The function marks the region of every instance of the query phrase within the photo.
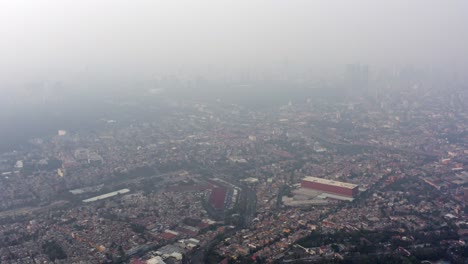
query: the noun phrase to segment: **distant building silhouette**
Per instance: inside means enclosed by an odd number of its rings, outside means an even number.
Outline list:
[[[367,65],[355,64],[348,64],[346,68],[345,78],[346,82],[346,84],[349,88],[351,93],[352,92],[360,92],[365,91],[368,89],[369,81],[369,66]]]

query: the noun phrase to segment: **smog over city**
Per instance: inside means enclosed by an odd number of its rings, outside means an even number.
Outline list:
[[[77,263],[187,264],[234,263],[442,263],[467,264],[468,255],[468,1],[458,0],[288,0],[217,0],[79,0],[0,0],[0,264]]]

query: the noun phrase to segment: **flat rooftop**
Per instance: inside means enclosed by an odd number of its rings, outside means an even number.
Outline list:
[[[338,200],[351,201],[355,200],[354,199],[354,198],[346,196],[339,195],[328,193],[322,193],[321,195],[325,196],[326,198],[330,198]]]
[[[83,202],[88,203],[88,202],[92,202],[108,198],[115,196],[119,194],[124,194],[130,192],[130,190],[128,189],[122,189],[120,190],[108,193],[94,197],[83,200]]]
[[[354,184],[348,183],[335,181],[326,179],[308,176],[303,179],[305,181],[318,183],[330,185],[335,186],[352,189],[353,189],[359,186]]]

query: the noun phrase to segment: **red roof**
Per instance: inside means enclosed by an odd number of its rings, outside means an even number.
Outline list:
[[[181,227],[179,227],[178,226],[177,231],[180,231],[182,233],[189,234],[187,235],[194,236],[198,234],[198,232]]]
[[[163,239],[170,240],[176,237],[176,235],[172,233],[166,232],[165,232],[161,234],[161,236]]]
[[[134,258],[133,258],[130,263],[131,264],[146,264],[146,262],[144,262],[138,259]]]

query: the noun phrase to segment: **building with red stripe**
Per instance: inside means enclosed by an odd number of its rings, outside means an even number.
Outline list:
[[[314,190],[332,194],[349,197],[355,197],[358,193],[358,185],[347,183],[330,180],[320,178],[312,177],[305,177],[301,183],[301,187]]]

